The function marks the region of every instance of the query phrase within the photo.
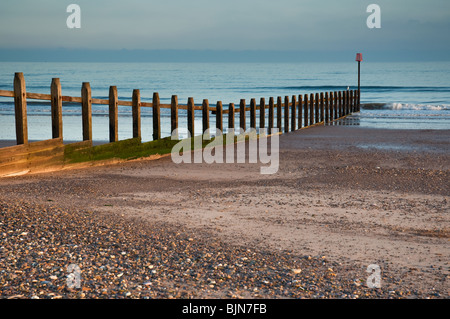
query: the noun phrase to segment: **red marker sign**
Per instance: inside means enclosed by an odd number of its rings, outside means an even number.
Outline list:
[[[362,57],[362,53],[357,53],[356,56],[356,61],[359,62],[363,61]]]

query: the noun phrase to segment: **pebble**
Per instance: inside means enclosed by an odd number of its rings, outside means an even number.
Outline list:
[[[249,296],[260,298],[406,298],[413,296],[420,298],[442,298],[447,293],[439,291],[411,291],[401,285],[401,275],[383,278],[384,287],[377,289],[369,289],[356,278],[366,278],[365,269],[336,264],[331,268],[325,256],[300,256],[282,251],[271,252],[228,245],[218,240],[199,236],[190,230],[168,225],[148,224],[139,221],[135,223],[121,216],[88,212],[81,210],[65,210],[55,207],[45,207],[25,202],[0,201],[0,233],[2,237],[0,255],[2,266],[0,273],[0,298],[50,298],[54,299],[69,298],[194,298],[225,295],[229,298],[245,298]],[[67,287],[68,265],[78,265],[81,287]],[[389,287],[400,287],[394,291]]]

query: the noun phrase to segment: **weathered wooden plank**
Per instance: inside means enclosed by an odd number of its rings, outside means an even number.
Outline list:
[[[324,98],[322,103],[324,104],[324,108],[325,112],[324,117],[324,124],[330,123],[329,122],[329,112],[330,114],[329,105],[329,97],[328,92],[325,92]]]
[[[49,169],[62,168],[64,164],[64,157],[63,155],[60,155],[56,156],[47,158],[43,158],[39,160],[31,161],[28,164],[28,168],[30,172],[39,171],[44,171],[47,169]]]
[[[123,106],[128,106],[132,107],[133,106],[133,102],[131,101],[124,101],[118,100],[118,105]]]
[[[314,95],[312,92],[310,95],[310,110],[309,108],[310,116],[310,123],[308,124],[312,125],[315,124],[314,121],[314,110],[315,112],[314,105]]]
[[[2,90],[0,90],[0,96],[5,97],[14,97],[14,91]]]
[[[62,138],[55,138],[53,139],[44,140],[40,141],[32,142],[28,144],[28,150],[29,152],[33,152],[38,151],[43,149],[47,149],[60,146],[64,144]]]
[[[0,164],[2,164],[16,162],[27,159],[28,153],[25,149],[25,151],[21,150],[22,151],[16,151],[13,153],[9,153],[11,154],[3,153],[5,154],[0,153]]]
[[[51,101],[51,94],[45,94],[35,93],[27,92],[26,95],[27,99],[31,99],[44,100]]]
[[[83,98],[81,97],[80,97],[62,96],[62,101],[66,102],[70,102],[81,103],[83,102]],[[97,104],[103,104],[108,105],[109,101],[107,100],[100,100],[96,99],[96,101],[107,101],[104,103],[94,103]],[[90,102],[93,103],[93,101]]]
[[[3,165],[0,164],[0,176],[5,176],[5,175],[17,173],[22,172],[28,172],[28,161],[26,160],[23,162],[16,162]]]
[[[143,100],[141,103],[141,107],[153,107],[153,103],[151,102],[143,102]]]
[[[62,138],[53,139],[35,142],[18,146],[18,147],[9,148],[9,157],[3,157],[0,160],[0,175],[10,174],[37,168],[48,167],[56,165],[60,165],[63,163],[65,146],[63,145]],[[2,156],[5,155],[4,148],[2,150]]]
[[[64,145],[65,149],[66,150],[70,149],[71,150],[77,150],[92,147],[93,145],[92,141],[86,140],[88,141],[83,141],[66,144]]]
[[[59,145],[61,146],[57,146],[46,149],[37,150],[28,154],[28,160],[31,162],[37,162],[41,161],[43,162],[51,159],[58,156],[62,156],[64,153],[64,145]]]

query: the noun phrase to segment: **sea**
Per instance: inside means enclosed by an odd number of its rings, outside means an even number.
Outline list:
[[[357,89],[358,79],[358,62],[328,63],[105,63],[0,62],[0,90],[13,90],[14,72],[24,72],[27,92],[50,94],[51,78],[60,78],[63,95],[80,97],[82,81],[90,83],[93,98],[108,99],[109,86],[117,86],[119,100],[131,100],[133,89],[140,89],[142,102],[152,102],[153,91],[159,93],[161,103],[170,104],[171,96],[177,95],[179,104],[187,104],[188,97],[193,97],[196,105],[201,105],[204,98],[208,99],[211,107],[221,100],[225,110],[230,102],[238,106],[241,99],[246,99],[247,105],[253,97],[259,106],[260,97],[265,97],[267,103],[270,97],[286,96]],[[361,111],[351,116],[347,124],[370,128],[446,130],[450,128],[450,62],[391,63],[362,61],[361,66]],[[50,102],[28,99],[27,104],[29,141],[51,139]],[[81,108],[80,103],[63,103],[63,140],[68,141],[82,141]],[[0,140],[15,140],[14,102],[12,98],[0,97]],[[108,105],[92,105],[93,141],[106,142],[109,138]],[[119,106],[119,140],[132,138],[132,118],[131,107]],[[152,108],[142,107],[142,141],[152,141]],[[161,109],[162,136],[170,136],[170,109]],[[187,128],[186,111],[180,110],[179,117],[180,135],[186,134]],[[201,134],[201,111],[196,112],[196,134]],[[214,127],[215,116],[211,116],[211,127]]]

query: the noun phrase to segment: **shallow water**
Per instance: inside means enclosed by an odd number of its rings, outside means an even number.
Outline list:
[[[24,72],[28,92],[49,94],[51,78],[60,77],[63,95],[80,96],[81,82],[90,82],[93,97],[107,99],[110,85],[117,86],[120,100],[131,100],[132,89],[140,89],[142,101],[151,101],[154,92],[158,92],[162,103],[170,103],[171,95],[177,95],[180,104],[187,104],[187,97],[193,97],[196,104],[201,105],[203,99],[208,99],[212,107],[219,99],[227,109],[228,103],[238,104],[243,97],[248,104],[251,98],[255,98],[258,105],[260,97],[265,97],[268,104],[269,97],[286,96],[357,88],[357,64],[353,62],[345,63],[8,63],[0,63],[0,90],[13,90],[14,72]],[[450,62],[416,63],[379,63],[363,62],[361,80],[361,112],[351,124],[366,127],[409,129],[450,129]],[[50,103],[29,99],[28,104],[28,116],[29,138],[34,140],[51,139]],[[78,103],[63,103],[63,135],[65,140],[81,140],[81,109]],[[0,140],[15,139],[13,98],[0,97]],[[93,105],[93,140],[109,140],[108,106]],[[131,107],[119,107],[119,140],[132,137]],[[152,113],[150,108],[143,107],[141,111],[142,117],[142,136],[144,141],[152,140]],[[170,136],[170,110],[161,109],[162,136]],[[183,135],[187,128],[186,111],[180,110],[179,125]],[[201,134],[201,112],[195,124],[197,134]],[[215,126],[215,117],[211,116],[211,127]]]

